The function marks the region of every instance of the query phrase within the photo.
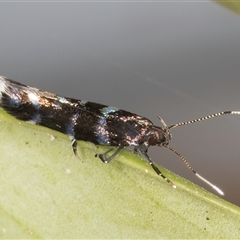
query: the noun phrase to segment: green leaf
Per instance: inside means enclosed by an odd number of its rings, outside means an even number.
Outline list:
[[[217,2],[229,9],[237,13],[238,14],[240,14],[240,1],[224,0],[225,1],[218,0],[214,0]]]
[[[240,208],[227,202],[180,177],[162,168],[164,174],[176,184],[177,188],[173,188],[160,177],[156,175],[148,164],[141,158],[127,150],[122,151],[115,159],[108,164],[104,164],[98,159],[93,156],[98,152],[102,152],[108,148],[99,147],[87,142],[78,142],[78,150],[81,160],[77,159],[72,152],[70,141],[67,136],[43,127],[33,125],[23,122],[19,122],[4,112],[0,111],[0,156],[1,165],[0,180],[1,184],[0,193],[0,238],[12,238],[99,238],[209,238],[240,238]]]

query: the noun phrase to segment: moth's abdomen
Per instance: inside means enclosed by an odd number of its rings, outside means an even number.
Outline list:
[[[5,84],[8,82],[6,81],[2,81],[1,79],[0,85],[1,97],[0,102],[0,106],[9,113],[15,117],[21,120],[27,121],[31,120],[32,117],[37,111],[36,107],[29,100],[28,92],[24,91],[25,85],[19,84],[13,82],[12,85]]]
[[[72,106],[60,101],[68,101],[64,98],[59,99],[57,95],[47,92],[45,92],[35,88],[29,87],[6,78],[0,77],[0,105],[2,108],[13,116],[20,120],[26,121],[33,124],[40,125],[59,131],[63,133],[67,133],[68,120],[72,115]]]

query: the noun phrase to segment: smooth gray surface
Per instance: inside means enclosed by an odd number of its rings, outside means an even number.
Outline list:
[[[156,124],[160,125],[156,115],[160,115],[169,124],[193,119],[224,110],[240,110],[240,17],[232,12],[213,2],[171,3],[99,3],[0,3],[0,74],[29,85],[63,95],[103,103],[134,112],[149,118]],[[173,138],[171,146],[183,154],[197,171],[222,189],[226,193],[224,198],[240,206],[239,172],[240,166],[240,116],[225,116],[194,125],[185,126],[172,130]],[[184,165],[179,158],[168,150],[155,147],[150,149],[152,159],[179,174],[207,188],[205,184],[198,180]]]

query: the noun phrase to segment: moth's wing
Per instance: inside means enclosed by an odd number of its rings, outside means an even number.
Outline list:
[[[111,145],[118,146],[137,146],[143,142],[145,141],[146,135],[149,129],[153,124],[150,120],[146,118],[133,113],[122,110],[117,111],[117,112],[109,114],[108,118],[107,119],[107,127],[109,134],[110,139],[111,141]]]

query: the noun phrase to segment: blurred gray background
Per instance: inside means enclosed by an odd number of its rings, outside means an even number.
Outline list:
[[[152,120],[156,125],[160,125],[156,115],[160,116],[169,124],[193,119],[224,110],[240,110],[240,16],[213,2],[176,2],[142,3],[92,2],[72,3],[0,3],[0,74],[29,85],[70,97],[94,101],[114,106],[137,113]],[[222,189],[225,193],[224,198],[240,206],[239,172],[240,168],[240,115],[228,115],[197,124],[172,129],[173,139],[170,145],[183,154],[197,171]],[[166,149],[152,147],[149,153],[153,160],[180,175],[208,189],[210,189],[193,175],[175,154]]]

